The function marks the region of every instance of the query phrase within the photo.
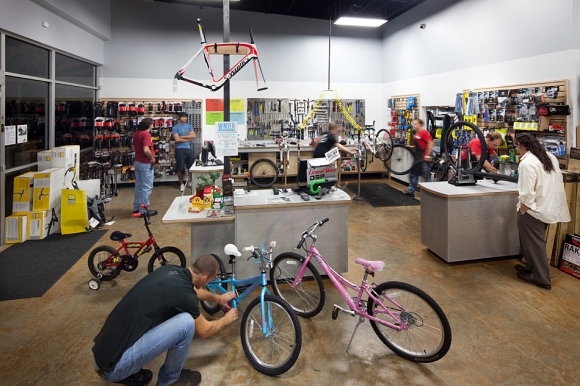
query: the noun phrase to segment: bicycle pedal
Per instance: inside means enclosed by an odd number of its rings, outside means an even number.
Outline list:
[[[333,308],[332,315],[332,319],[335,320],[337,319],[339,311],[338,307],[334,306]]]

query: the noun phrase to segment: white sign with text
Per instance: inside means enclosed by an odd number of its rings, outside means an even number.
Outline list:
[[[216,138],[215,143],[216,151],[216,155],[218,158],[222,158],[225,156],[233,156],[238,155],[238,141],[237,122],[215,122],[216,134]]]

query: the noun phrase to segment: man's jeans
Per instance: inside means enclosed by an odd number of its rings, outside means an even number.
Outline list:
[[[151,167],[152,164],[136,162],[134,163],[135,175],[134,202],[133,211],[139,211],[144,214],[145,210],[140,207],[141,203],[149,206],[150,202],[149,198],[153,188],[154,171]]]
[[[406,192],[413,195],[418,188],[418,184],[419,176],[412,173],[410,175],[410,183]],[[431,182],[430,170],[429,165],[430,167],[430,163],[426,162],[421,162],[422,175],[426,183],[427,182]]]
[[[105,374],[105,379],[109,382],[116,382],[136,373],[144,366],[167,350],[167,354],[164,365],[159,369],[157,385],[161,386],[170,385],[178,379],[188,354],[189,349],[194,333],[195,321],[189,313],[181,313],[145,333],[139,340],[124,352],[113,371]]]

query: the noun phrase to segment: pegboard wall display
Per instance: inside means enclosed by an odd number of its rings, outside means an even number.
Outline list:
[[[545,82],[501,86],[468,90],[463,91],[461,101],[458,93],[455,111],[461,111],[482,129],[495,130],[503,133],[512,135],[524,132],[535,135],[546,148],[559,159],[561,165],[566,166],[567,132],[568,123],[571,112],[568,102],[569,81],[567,80]]]
[[[387,100],[387,106],[390,110],[390,121],[388,125],[390,129],[390,133],[395,144],[412,144],[412,120],[419,118],[420,104],[420,94],[411,94],[409,95],[403,95],[393,96]]]
[[[174,143],[171,137],[171,129],[177,122],[177,113],[184,112],[188,114],[188,121],[196,133],[196,139],[192,141],[192,147],[195,155],[199,154],[201,147],[201,100],[184,101],[180,100],[151,100],[129,101],[117,99],[108,99],[95,103],[95,135],[94,139],[95,161],[113,168],[116,164],[120,174],[119,183],[125,183],[134,182],[134,164],[133,137],[140,122],[146,118],[152,118],[154,126],[150,132],[153,141],[156,158],[154,178],[160,181],[170,181],[177,180],[175,169]]]
[[[317,106],[317,100],[313,99],[301,100],[297,99],[279,98],[254,99],[248,98],[247,103],[247,140],[273,139],[282,134],[282,131],[288,130],[290,136],[301,139],[312,138],[326,130],[331,122],[343,126],[342,136],[349,138],[355,133],[354,127],[346,118],[340,109],[337,101],[329,99],[322,100]],[[365,118],[365,100],[342,100],[343,107],[360,126],[364,126]],[[314,112],[312,118],[302,129],[298,129],[299,124],[303,122],[313,110]]]

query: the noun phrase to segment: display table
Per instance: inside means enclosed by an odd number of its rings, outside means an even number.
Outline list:
[[[495,183],[490,180],[482,180],[471,186],[457,186],[444,182],[432,182],[420,183],[421,191],[421,242],[432,252],[447,262],[455,262],[517,255],[520,253],[519,236],[516,222],[517,218],[516,205],[518,201],[517,183],[502,181]]]
[[[228,243],[233,243],[240,249],[251,245],[258,246],[262,241],[267,249],[270,241],[276,241],[277,245],[274,249],[274,257],[283,252],[305,253],[294,249],[303,231],[316,221],[328,217],[330,221],[317,229],[316,233],[318,237],[317,247],[331,266],[338,272],[343,273],[348,271],[348,206],[351,201],[349,195],[342,191],[324,196],[320,201],[311,197],[311,201],[303,201],[300,196],[293,193],[286,195],[274,195],[271,189],[245,192],[243,197],[234,197],[235,216],[223,218],[206,218],[207,211],[196,213],[187,213],[188,196],[176,198],[163,218],[161,223],[191,223],[191,253],[192,259],[207,253],[213,253],[221,257],[228,268],[227,257],[223,253],[223,247]],[[237,278],[246,278],[259,274],[258,267],[252,260],[246,261],[248,254],[243,252],[241,257],[237,260],[236,273]],[[269,203],[268,198],[274,199],[288,196],[290,203]]]
[[[219,172],[220,176],[215,182],[216,186],[222,187],[222,180],[221,176],[224,170],[224,165],[208,166],[196,166],[195,164],[191,166],[189,170],[192,174],[192,185],[191,183],[192,194],[195,195],[196,184],[202,181],[197,179],[198,175],[203,175],[209,179],[209,173],[212,172],[212,173]]]

